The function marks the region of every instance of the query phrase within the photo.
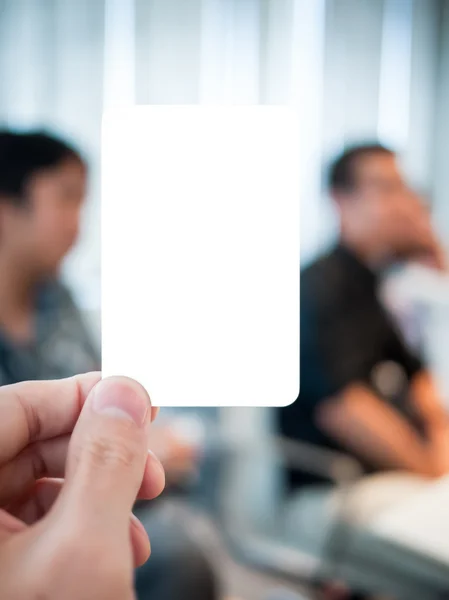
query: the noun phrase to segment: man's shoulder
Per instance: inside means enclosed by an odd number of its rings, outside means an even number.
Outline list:
[[[344,262],[341,257],[338,247],[336,247],[319,257],[303,269],[301,271],[300,282],[301,280],[301,301],[305,300],[306,302],[310,299],[314,306],[324,308],[335,301],[340,297],[345,295],[350,278]]]
[[[304,281],[308,283],[316,281],[333,271],[335,266],[338,262],[337,253],[336,249],[332,249],[314,260],[301,270],[301,281]]]

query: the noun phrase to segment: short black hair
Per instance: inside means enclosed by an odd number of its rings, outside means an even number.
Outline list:
[[[5,130],[0,130],[0,197],[7,198],[15,203],[20,204],[26,200],[26,187],[30,180],[36,173],[56,167],[68,159],[75,159],[84,165],[84,161],[77,150],[59,138],[47,133],[39,131],[22,133]]]
[[[329,168],[328,175],[328,187],[330,191],[344,192],[351,191],[354,187],[356,182],[355,169],[357,162],[362,158],[375,154],[381,154],[396,155],[393,150],[379,143],[375,143],[355,145],[347,148],[333,160]]]

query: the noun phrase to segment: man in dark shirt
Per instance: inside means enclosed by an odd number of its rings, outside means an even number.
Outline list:
[[[399,260],[418,260],[442,268],[442,253],[433,233],[428,215],[422,203],[406,184],[398,167],[395,154],[380,145],[353,147],[337,158],[330,171],[329,190],[339,212],[341,229],[340,240],[336,248],[301,272],[301,347],[300,358],[301,386],[299,398],[294,404],[280,411],[280,428],[285,436],[351,454],[359,460],[367,473],[400,470],[426,477],[435,477],[449,471],[449,435],[448,420],[433,382],[422,361],[407,348],[401,335],[378,298],[379,275],[384,268]],[[293,485],[310,483],[317,480],[304,473],[290,473]]]

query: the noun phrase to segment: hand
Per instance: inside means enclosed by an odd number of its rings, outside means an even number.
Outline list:
[[[100,374],[90,374],[69,379],[49,382],[28,382],[0,388],[0,585],[2,600],[19,600],[43,598],[47,600],[133,600],[133,567],[145,561],[149,554],[149,542],[143,526],[130,515],[136,496],[148,499],[156,497],[164,487],[163,467],[147,449],[147,429],[155,414],[147,394],[139,384],[124,378],[111,378],[100,381]]]
[[[388,221],[385,225],[386,229],[391,229],[390,236],[395,239],[398,250],[398,257],[414,261],[439,270],[446,270],[446,260],[445,253],[437,237],[431,222],[430,214],[419,198],[412,194],[407,202],[401,204],[391,211]]]
[[[429,252],[421,254],[416,257],[416,261],[424,266],[431,268],[444,273],[447,273],[448,269],[448,263],[446,253],[444,249],[436,240]]]

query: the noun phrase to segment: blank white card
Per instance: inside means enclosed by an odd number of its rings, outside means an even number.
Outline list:
[[[294,112],[284,107],[261,107],[143,106],[106,113],[103,122],[102,165],[102,376],[125,375],[138,380],[148,391],[155,406],[282,406],[292,403],[299,393],[299,153],[298,126]]]

